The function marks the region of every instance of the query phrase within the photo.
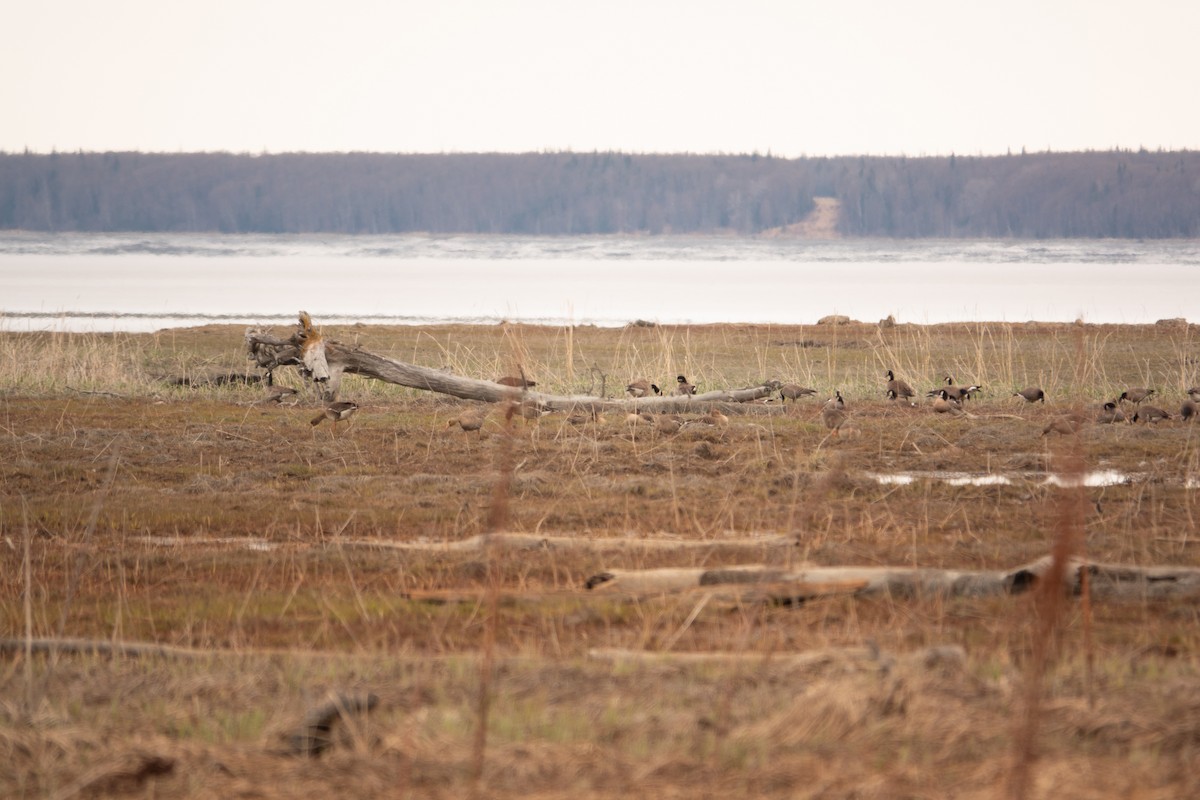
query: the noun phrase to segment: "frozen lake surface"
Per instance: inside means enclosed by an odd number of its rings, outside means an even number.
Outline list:
[[[290,324],[303,308],[325,324],[348,322],[402,324],[526,322],[618,326],[637,320],[699,324],[720,322],[810,324],[831,313],[871,322],[893,315],[900,322],[927,323],[962,321],[1151,323],[1164,318],[1200,319],[1200,242],[1099,240],[1039,241],[880,240],[810,241],[724,237],[305,236],[169,234],[41,234],[0,231],[0,327],[7,329],[138,331],[212,323]]]

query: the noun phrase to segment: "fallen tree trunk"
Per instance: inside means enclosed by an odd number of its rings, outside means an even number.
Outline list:
[[[885,594],[904,597],[925,594],[975,597],[1022,593],[1031,589],[1051,568],[1050,558],[1044,558],[1012,570],[970,571],[893,567],[809,567],[786,569],[764,565],[743,565],[734,567],[678,568],[639,570],[610,569],[592,576],[584,583],[586,589],[627,593],[661,593],[740,584],[761,585],[760,599],[790,604],[825,587],[835,594],[839,589],[857,595]],[[1074,559],[1068,564],[1066,590],[1073,594],[1081,594],[1085,572],[1092,597],[1109,599],[1200,598],[1200,567],[1145,567],[1088,563]]]
[[[289,338],[281,338],[259,329],[248,329],[244,337],[251,359],[270,374],[280,366],[296,366],[306,378],[320,385],[325,401],[336,400],[343,374],[349,373],[411,388],[436,392],[464,399],[490,403],[503,402],[522,402],[550,411],[635,409],[647,412],[682,412],[716,402],[743,403],[767,397],[775,390],[771,384],[733,390],[718,390],[695,395],[628,399],[607,399],[584,395],[554,395],[507,386],[491,381],[456,376],[442,371],[398,361],[323,338],[307,313],[302,311],[297,329]]]

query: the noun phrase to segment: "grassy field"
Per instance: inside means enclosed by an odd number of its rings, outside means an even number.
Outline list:
[[[0,334],[0,624],[10,640],[0,665],[0,797],[704,797],[1200,797],[1200,618],[1194,597],[1093,602],[1071,597],[1056,618],[1037,593],[987,598],[833,595],[796,605],[721,600],[700,591],[633,595],[585,590],[586,578],[605,570],[746,564],[1007,569],[1047,555],[1059,541],[1095,562],[1200,567],[1198,427],[1175,419],[1152,425],[1085,425],[1076,436],[1041,435],[1048,421],[1072,412],[1088,420],[1128,386],[1155,387],[1153,402],[1174,414],[1200,376],[1198,327],[1027,324],[925,326],[473,327],[326,329],[326,336],[393,358],[483,379],[523,370],[548,392],[619,396],[634,377],[670,386],[683,373],[703,391],[785,380],[817,388],[816,400],[732,409],[728,426],[688,425],[670,435],[614,415],[576,425],[560,413],[509,426],[495,409],[479,435],[448,424],[470,403],[349,376],[340,395],[362,406],[350,423],[309,425],[321,404],[293,371],[279,377],[301,391],[294,403],[265,403],[263,386],[213,383],[213,377],[250,372],[239,327],[214,327],[143,334]],[[337,727],[339,743],[318,759],[288,756],[285,737],[332,692],[375,693],[378,707]],[[985,387],[961,417],[889,402],[882,395],[888,368],[924,394],[949,376]],[[1119,479],[1082,490],[1060,489],[1045,480],[1074,457]],[[573,539],[579,546],[467,547],[494,530]],[[837,390],[847,399],[852,435],[830,436],[819,405]],[[34,639],[87,639],[117,652],[25,652]],[[1029,405],[1011,393],[1037,384],[1048,402]],[[975,484],[946,478],[1003,475],[1008,482]],[[151,655],[120,648],[143,643],[169,646]]]

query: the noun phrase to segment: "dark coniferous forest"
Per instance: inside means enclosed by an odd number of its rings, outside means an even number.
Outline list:
[[[296,154],[0,153],[0,229],[97,232],[106,231],[265,233],[469,233],[550,235],[704,233],[756,234],[800,221],[814,209],[814,196],[839,199],[838,233],[851,237],[1149,238],[1200,237],[1200,152],[1119,151],[1015,154],[1002,156],[781,158],[761,155],[675,155],[555,152],[520,154]]]

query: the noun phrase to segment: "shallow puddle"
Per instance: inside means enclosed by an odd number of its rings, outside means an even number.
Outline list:
[[[1133,483],[1133,476],[1116,470],[1098,470],[1084,473],[1080,478],[1055,475],[1044,476],[1040,473],[1015,473],[1010,475],[991,473],[978,474],[974,473],[942,471],[888,473],[867,473],[868,477],[883,485],[909,485],[918,481],[934,481],[953,486],[980,486],[1013,485],[1017,480],[1040,481],[1043,485],[1101,487]]]
[[[161,547],[173,547],[188,546],[193,547],[213,545],[236,546],[249,550],[259,552],[269,552],[278,549],[278,544],[262,539],[243,537],[195,537],[173,536],[139,536],[134,539],[141,543]]]

